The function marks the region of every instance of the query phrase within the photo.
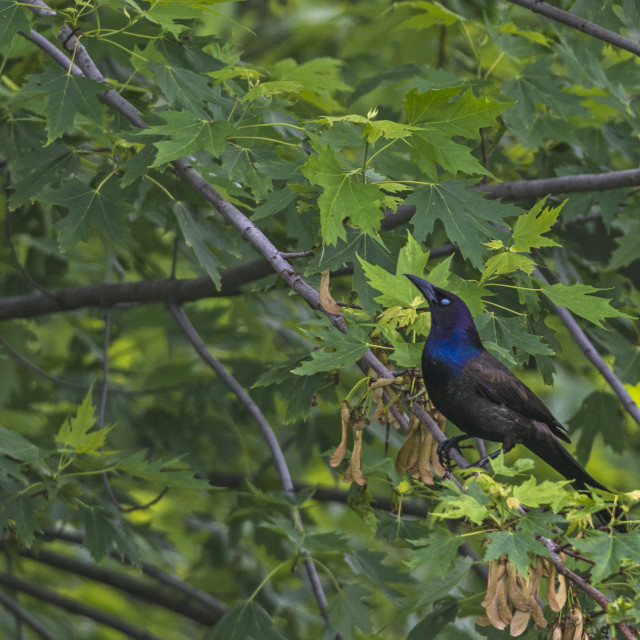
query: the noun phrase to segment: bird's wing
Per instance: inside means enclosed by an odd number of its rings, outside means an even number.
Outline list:
[[[506,367],[490,354],[487,352],[467,363],[469,378],[475,382],[478,393],[490,401],[500,404],[529,418],[547,424],[555,435],[566,442],[570,442],[565,429],[554,417],[549,410],[539,398]]]

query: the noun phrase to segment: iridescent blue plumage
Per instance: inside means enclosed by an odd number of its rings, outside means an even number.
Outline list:
[[[570,442],[564,428],[535,394],[484,348],[468,307],[459,297],[415,276],[407,275],[426,298],[431,312],[431,329],[423,351],[422,364],[425,386],[431,401],[438,410],[461,430],[467,434],[503,443],[503,451],[508,451],[516,444],[523,444],[571,481],[578,488],[589,486],[606,489],[588,474],[560,443],[558,439]]]

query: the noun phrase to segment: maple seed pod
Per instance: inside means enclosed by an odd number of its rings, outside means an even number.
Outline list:
[[[548,580],[546,596],[547,601],[551,610],[555,612],[560,612],[566,603],[567,595],[567,589],[565,577],[561,574],[556,574],[556,570],[554,565],[548,561],[546,561],[547,569],[547,578]],[[558,586],[556,587],[556,581]]]
[[[507,577],[508,595],[510,603],[519,611],[530,613],[530,608],[528,586],[525,580],[517,571],[516,567],[511,562],[507,562]]]
[[[580,608],[574,605],[569,610],[564,620],[564,632],[562,636],[562,640],[583,640],[583,617]]]
[[[389,378],[379,378],[370,384],[370,389],[377,389],[385,387],[393,384],[397,384],[398,378],[393,379]]]
[[[360,485],[364,485],[368,482],[361,471],[362,461],[362,441],[364,428],[354,427],[354,446],[351,459],[350,468],[353,481]]]
[[[341,312],[340,307],[331,295],[329,290],[330,270],[327,269],[322,273],[321,282],[319,290],[319,300],[323,309],[329,313],[336,315],[340,315]]]
[[[510,635],[513,637],[516,637],[522,634],[526,629],[528,625],[529,621],[531,617],[531,613],[519,610],[515,612],[509,628]]]
[[[485,615],[480,618],[477,623],[483,625],[485,618],[489,624],[502,631],[510,623],[512,616],[512,612],[507,602],[505,565],[504,562],[505,555],[497,560],[489,562],[489,574],[487,586],[487,591],[481,605],[485,608]]]
[[[408,470],[411,464],[412,455],[415,448],[415,442],[418,434],[419,422],[416,416],[412,415],[409,422],[409,433],[399,451],[396,458],[396,469],[399,475],[401,475]]]
[[[330,465],[333,467],[337,467],[342,461],[346,452],[347,446],[347,437],[350,420],[350,412],[348,404],[345,401],[341,410],[342,434],[340,443],[334,452],[330,460]]]
[[[420,424],[421,443],[418,455],[417,466],[418,475],[424,484],[433,485],[434,481],[430,463],[433,438],[424,425]]]
[[[562,640],[562,627],[556,622],[549,628],[549,632],[547,634],[547,640]]]

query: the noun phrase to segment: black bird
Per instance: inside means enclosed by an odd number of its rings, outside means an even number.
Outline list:
[[[588,474],[559,441],[571,442],[565,430],[539,398],[506,367],[484,348],[468,307],[460,298],[418,277],[406,274],[428,301],[431,313],[431,329],[422,354],[422,365],[425,385],[430,399],[439,412],[468,435],[453,438],[445,443],[443,450],[447,451],[460,440],[473,436],[502,443],[502,450],[507,452],[517,444],[522,444],[571,481],[575,489],[585,489],[586,485],[603,490],[608,490]]]

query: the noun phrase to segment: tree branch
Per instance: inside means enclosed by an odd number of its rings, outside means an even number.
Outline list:
[[[558,572],[565,576],[568,580],[577,586],[602,607],[606,612],[608,605],[613,602],[583,578],[574,572],[568,569],[560,557],[558,545],[552,540],[537,534],[535,537],[546,546],[549,552],[551,560]],[[628,640],[637,640],[637,635],[634,629],[628,624],[620,622],[615,625],[620,632],[622,636]]]
[[[305,299],[310,307],[325,314],[336,328],[345,334],[347,329],[343,316],[330,313],[321,306],[318,292],[306,283],[263,232],[236,207],[220,195],[194,168],[186,159],[181,158],[171,163],[183,180],[202,195],[226,220],[240,232],[246,240],[264,256],[273,269],[291,288]],[[84,75],[99,82],[104,82],[104,78],[90,57],[86,49],[69,27],[65,25],[61,28],[59,36],[67,50],[71,53]],[[139,118],[137,110],[113,90],[100,94],[107,103],[127,117],[134,125],[143,128],[147,127]],[[368,350],[359,363],[366,373],[371,367],[381,377],[394,378],[391,372]],[[442,434],[435,423],[423,410],[422,414],[427,420],[426,426],[435,438],[442,438]],[[40,0],[26,0],[38,11],[47,6]],[[412,216],[412,207],[408,207],[406,214]],[[401,421],[406,431],[408,431],[407,421]],[[464,458],[460,456],[459,464],[464,464]]]
[[[216,616],[221,617],[229,609],[225,604],[213,596],[148,563],[143,562],[140,566],[142,572],[178,591],[201,604],[212,611]],[[82,546],[84,540],[82,535],[72,532],[48,529],[44,529],[39,536],[44,541],[58,540]],[[123,559],[117,551],[113,550],[109,554],[111,558],[119,562],[130,566],[131,564],[127,559]]]
[[[624,408],[639,426],[640,424],[640,409],[627,390],[622,382],[601,356],[584,332],[569,310],[556,304],[547,297],[546,302],[552,310],[561,320],[579,347],[606,381],[620,400]],[[548,282],[540,270],[536,267],[531,273],[544,282]]]
[[[17,619],[31,628],[38,636],[44,640],[58,640],[54,635],[50,633],[46,627],[34,616],[24,609],[17,601],[10,597],[2,591],[0,591],[0,604],[10,611]]]
[[[542,197],[552,194],[607,190],[628,187],[640,186],[640,169],[631,169],[604,173],[570,175],[551,178],[505,182],[497,184],[479,185],[474,186],[469,190],[486,193],[488,198],[496,198],[519,199],[537,197]]]
[[[70,311],[90,306],[103,308],[129,304],[171,303],[179,304],[204,298],[221,297],[239,294],[239,286],[273,273],[265,260],[257,260],[250,263],[227,270],[222,274],[221,285],[219,290],[209,276],[191,279],[148,280],[136,282],[112,284],[100,284],[70,287],[53,291],[56,297],[39,294],[31,294],[0,299],[0,321],[17,318],[28,318],[51,313]]]
[[[506,0],[512,3],[528,9],[534,12],[576,29],[610,44],[614,46],[630,52],[640,57],[640,48],[635,40],[630,39],[602,27],[592,22],[546,3],[541,0]]]
[[[204,625],[212,626],[220,620],[224,612],[218,608],[194,606],[190,595],[184,594],[180,596],[170,592],[166,589],[146,583],[142,580],[107,569],[74,557],[53,552],[43,549],[36,551],[23,549],[18,552],[20,556],[108,585],[136,597],[161,606]],[[2,540],[0,547],[5,549],[8,545]]]
[[[293,495],[295,490],[284,454],[269,423],[258,406],[242,386],[211,353],[199,335],[182,310],[174,305],[169,305],[169,309],[180,327],[198,354],[216,373],[221,379],[236,395],[259,426],[273,457],[285,493]],[[327,602],[314,562],[309,554],[303,553],[306,572],[323,618],[328,621]],[[303,525],[298,509],[293,509],[291,514],[294,525],[303,531]],[[336,638],[342,638],[341,634],[337,634]]]
[[[4,573],[0,573],[0,584],[28,594],[36,598],[50,603],[62,609],[94,620],[99,623],[117,630],[129,637],[138,640],[162,640],[146,630],[96,608],[61,595],[56,592],[24,579]]]

